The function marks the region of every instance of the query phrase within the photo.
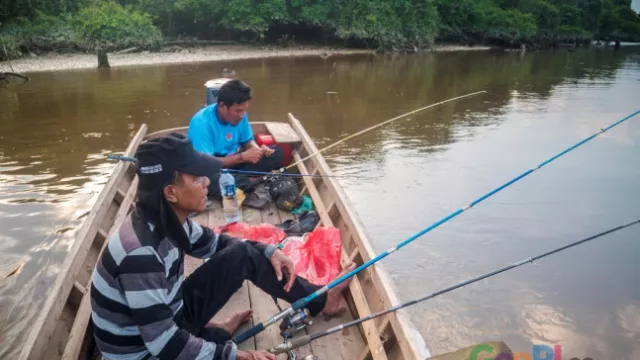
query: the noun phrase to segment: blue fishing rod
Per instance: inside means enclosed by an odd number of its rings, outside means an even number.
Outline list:
[[[457,284],[435,292],[414,300],[409,301],[369,315],[362,318],[351,321],[314,334],[306,335],[283,343],[275,346],[268,351],[274,354],[286,353],[307,344],[317,339],[356,325],[416,304],[436,297],[471,284],[494,276],[551,255],[601,237],[640,223],[640,217],[635,220],[599,233],[583,239],[523,260],[479,276],[464,281]]]
[[[310,295],[295,302],[288,308],[275,315],[265,322],[256,325],[247,331],[238,335],[234,340],[238,344],[243,342],[261,332],[267,327],[293,314],[304,307],[319,296],[324,294],[347,279],[379,261],[384,258],[420,237],[456,217],[467,210],[477,205],[483,201],[557,159],[604,133],[639,114],[639,110],[627,116],[604,128],[536,166],[528,170],[475,200],[437,221],[431,225],[360,266],[346,274],[336,279]]]

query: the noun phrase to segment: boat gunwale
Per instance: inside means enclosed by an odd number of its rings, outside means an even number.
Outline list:
[[[377,256],[359,218],[343,188],[336,179],[331,169],[324,158],[319,152],[315,144],[300,122],[292,113],[288,114],[289,121],[295,131],[299,133],[307,150],[311,154],[316,154],[305,160],[315,162],[320,173],[327,176],[322,177],[322,181],[326,183],[329,191],[332,192],[340,215],[345,222],[345,226],[351,231],[356,245],[364,262],[368,261]],[[430,353],[423,338],[407,315],[405,310],[401,309],[385,316],[391,317],[391,324],[404,356],[409,356],[414,359],[424,359],[430,357]],[[393,282],[383,265],[379,262],[365,269],[370,275],[376,292],[381,295],[385,309],[400,304]],[[407,342],[407,347],[400,338]]]
[[[117,198],[119,189],[123,182],[127,180],[127,172],[131,170],[132,163],[116,163],[106,183],[101,190],[87,217],[79,228],[75,236],[75,241],[61,266],[61,270],[51,285],[51,291],[46,298],[32,327],[29,332],[18,357],[19,360],[41,359],[50,344],[54,332],[65,307],[69,303],[77,279],[96,239],[101,230],[100,226],[106,220],[115,220],[115,213],[113,219],[106,219],[110,205]],[[148,128],[146,124],[142,124],[130,142],[125,152],[125,156],[133,156],[135,151],[146,134]]]

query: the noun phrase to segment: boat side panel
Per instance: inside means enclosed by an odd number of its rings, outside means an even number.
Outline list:
[[[63,265],[60,274],[56,279],[35,323],[26,341],[19,358],[21,360],[46,358],[44,353],[55,332],[65,306],[68,302],[69,295],[81,269],[88,252],[97,236],[101,225],[109,228],[110,224],[103,224],[106,218],[108,207],[104,206],[114,201],[118,189],[125,176],[130,163],[117,163],[109,180],[101,192],[92,209],[77,233],[76,240]],[[125,155],[132,156],[146,133],[147,127],[143,124],[125,151]],[[114,221],[113,217],[109,221]]]
[[[360,254],[354,257],[361,256],[365,262],[376,256],[361,226],[357,221],[357,217],[342,189],[333,178],[326,177],[322,179],[326,183],[328,192],[333,196],[337,208],[345,222],[348,230],[352,235]],[[400,311],[390,315],[392,328],[396,335],[398,343],[401,347],[404,358],[409,359],[423,359],[430,356],[422,338],[403,312]],[[384,309],[399,303],[391,282],[382,264],[375,264],[371,270],[371,277],[376,291],[383,299]],[[317,148],[297,119],[289,113],[289,120],[293,127],[300,134],[305,148],[311,153],[317,152]],[[332,171],[321,156],[313,156],[310,161],[316,165],[322,174],[332,175]]]
[[[365,322],[360,325],[367,341],[368,349],[375,360],[383,360],[388,359],[384,351],[379,334],[374,324],[370,322]],[[333,200],[323,199],[311,177],[302,177],[312,198],[316,209],[320,217],[322,225],[331,227],[335,226],[329,216],[325,203]],[[355,315],[361,317],[369,315],[371,311],[370,307],[363,293],[361,284],[358,278],[354,276],[349,287],[351,297],[357,311]],[[294,151],[294,159],[297,163],[301,173],[309,173],[306,165],[301,160],[300,154]],[[344,267],[349,261],[349,257],[344,248],[341,250],[341,263]]]
[[[69,334],[62,358],[64,360],[78,360],[82,351],[87,348],[87,342],[93,342],[93,334],[89,326],[91,314],[91,302],[89,290],[90,288],[89,280],[87,280],[84,290],[84,295],[82,300],[73,320],[73,325]],[[138,179],[134,178],[131,182],[127,181],[128,185],[128,189],[126,189],[125,194],[119,205],[115,220],[108,233],[109,236],[118,230],[126,218],[130,211],[130,206],[135,200]],[[88,257],[84,267],[91,267],[90,274],[92,274],[95,264],[107,245],[107,242],[102,242],[102,245],[95,255]],[[129,172],[128,176],[133,176]]]

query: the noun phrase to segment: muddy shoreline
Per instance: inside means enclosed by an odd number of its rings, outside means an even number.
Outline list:
[[[320,47],[306,47],[286,48],[264,47],[240,45],[186,47],[177,49],[175,47],[167,48],[157,52],[140,52],[121,54],[109,54],[109,60],[111,67],[116,68],[128,66],[135,66],[216,61],[284,57],[318,56],[326,58],[336,55],[363,54],[373,54],[372,50]],[[25,74],[36,72],[78,69],[88,69],[97,67],[97,56],[92,54],[62,54],[52,53],[39,56],[33,56],[0,62],[0,72],[6,72],[11,71]],[[437,45],[427,51],[438,52],[461,51],[476,51],[489,50],[490,47],[479,46],[471,47],[455,45]]]

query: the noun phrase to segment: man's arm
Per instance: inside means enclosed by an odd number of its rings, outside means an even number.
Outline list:
[[[192,143],[195,150],[209,156],[214,156],[215,149],[213,143],[213,138],[204,118],[198,112],[192,119],[188,128],[187,136]],[[218,159],[222,160],[222,167],[229,168],[241,163],[245,162],[242,154],[235,154],[227,157],[218,157]]]
[[[239,242],[243,242],[242,240],[223,234],[217,234],[207,227],[203,227],[197,223],[193,222],[189,219],[187,221],[187,226],[190,222],[190,228],[185,228],[189,237],[192,247],[188,255],[198,258],[209,258],[215,253],[227,247]],[[275,245],[271,245],[249,240],[243,240],[245,242],[250,244],[262,252],[268,258],[270,258],[277,248]]]
[[[234,166],[245,162],[244,160],[243,153],[238,153],[229,156],[223,157],[218,157],[222,162],[222,167],[225,168],[230,168]]]
[[[179,328],[173,319],[173,313],[169,305],[170,301],[164,265],[154,250],[149,247],[144,247],[132,251],[121,263],[119,269],[118,281],[122,288],[133,317],[135,324],[149,352],[160,360],[171,359],[191,360],[196,359],[236,360],[237,346],[231,341],[224,344],[215,344],[194,336],[185,330]]]
[[[247,142],[243,144],[242,143],[242,147],[245,151],[248,150],[252,148],[259,148],[259,147],[255,141],[256,140],[251,140]]]

